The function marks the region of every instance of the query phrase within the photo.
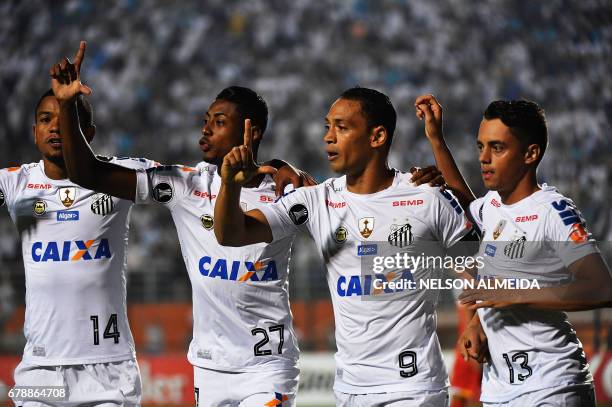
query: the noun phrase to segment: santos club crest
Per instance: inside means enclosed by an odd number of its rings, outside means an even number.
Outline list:
[[[412,226],[408,223],[402,225],[391,225],[391,231],[392,231],[388,237],[388,241],[391,245],[396,246],[402,248],[412,244],[413,242]]]
[[[110,195],[98,193],[92,196],[92,200],[91,209],[93,213],[99,215],[104,216],[113,211],[114,207],[114,203],[112,198]]]

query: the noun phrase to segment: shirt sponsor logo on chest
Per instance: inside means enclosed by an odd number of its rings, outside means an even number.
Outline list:
[[[411,200],[403,200],[393,201],[392,206],[394,207],[401,206],[399,207],[408,206],[419,206],[424,204],[424,200],[422,199],[415,199]]]
[[[30,184],[27,184],[26,189],[43,190],[53,189],[51,188],[54,187],[50,184],[28,183]]]
[[[111,248],[108,239],[104,238],[99,240],[81,240],[57,242],[56,241],[44,242],[34,242],[32,245],[31,254],[33,262],[63,262],[84,260],[86,261],[90,260],[111,259],[112,255]]]
[[[341,202],[334,202],[326,199],[325,201],[327,206],[337,209],[339,208],[343,208],[347,206],[347,203],[343,201]]]
[[[273,281],[279,279],[278,276],[276,263],[273,259],[266,263],[262,262],[254,262],[248,261],[232,260],[221,258],[216,259],[210,256],[203,256],[199,262],[199,270],[200,274],[206,277],[241,282]]]
[[[538,215],[536,214],[531,214],[533,215],[518,216],[515,218],[515,222],[518,223],[525,222],[529,222],[533,221],[538,220]]]

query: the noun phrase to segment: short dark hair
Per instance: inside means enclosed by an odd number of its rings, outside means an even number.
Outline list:
[[[346,90],[340,95],[341,99],[351,100],[360,102],[362,113],[366,120],[369,129],[382,125],[387,131],[389,139],[388,146],[390,146],[396,126],[397,115],[395,109],[388,96],[376,90],[357,86]]]
[[[536,165],[541,161],[548,143],[548,136],[546,119],[544,110],[535,102],[526,100],[516,100],[506,101],[498,100],[489,104],[484,113],[485,120],[499,119],[509,128],[511,133],[522,143],[526,146],[532,144],[537,144],[540,148],[541,153],[538,161]]]
[[[82,95],[78,95],[76,101],[77,99],[77,110],[79,118],[79,122],[82,128],[86,128],[94,126],[93,115],[93,109],[91,103]],[[55,97],[52,89],[48,89],[38,100],[34,112],[36,121],[37,112],[44,98],[49,97]]]
[[[244,120],[247,118],[251,119],[252,123],[258,127],[263,135],[267,126],[268,116],[268,108],[266,103],[261,96],[251,89],[239,86],[231,86],[224,89],[216,96],[216,100],[223,100],[231,102],[237,106],[237,110]]]

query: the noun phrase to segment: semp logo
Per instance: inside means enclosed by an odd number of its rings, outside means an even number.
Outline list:
[[[202,275],[208,277],[241,282],[252,281],[274,281],[279,279],[277,271],[276,262],[272,259],[266,264],[262,262],[256,262],[222,259],[224,258],[214,259],[209,256],[203,256],[199,262],[199,270]]]
[[[56,218],[58,222],[69,221],[78,221],[79,219],[79,211],[58,211],[57,214],[57,218]]]
[[[84,260],[89,260],[112,259],[112,253],[108,239],[104,238],[98,242],[95,240],[81,240],[58,242],[34,242],[32,245],[31,254],[34,262],[62,262]]]
[[[1,189],[0,192],[0,207],[4,205],[5,203],[5,196],[3,191]]]

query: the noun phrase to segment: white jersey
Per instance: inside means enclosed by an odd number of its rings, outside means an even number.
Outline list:
[[[527,279],[538,281],[540,287],[555,285],[572,280],[567,267],[577,260],[589,254],[598,252],[597,248],[586,229],[583,219],[571,200],[559,194],[554,187],[544,185],[541,190],[512,205],[504,205],[498,193],[493,190],[470,204],[471,215],[483,231],[483,241],[480,249],[485,265],[479,272],[481,278]],[[486,308],[477,310],[487,337],[492,363],[485,365],[483,379],[481,400],[485,402],[506,402],[526,393],[548,387],[592,382],[583,348],[564,312],[529,308],[490,309]]]
[[[194,168],[179,166],[165,166],[138,172],[137,203],[158,203],[170,209],[177,230],[183,256],[192,286],[193,320],[193,338],[189,346],[188,359],[192,365],[211,369],[240,372],[291,369],[297,366],[299,351],[293,327],[288,295],[288,266],[292,237],[272,244],[256,244],[238,248],[221,246],[217,241],[214,232],[214,206],[221,182],[215,166],[203,163]],[[243,189],[240,202],[243,210],[258,209],[275,201],[274,183],[268,175],[257,188]]]
[[[27,340],[22,361],[35,365],[67,365],[101,363],[127,360],[135,357],[134,344],[127,319],[126,304],[126,255],[129,215],[133,202],[116,198],[79,187],[69,180],[52,180],[45,175],[43,161],[0,170],[0,205],[6,204],[20,235],[25,270],[26,306],[24,333]],[[147,168],[154,165],[153,161],[109,158],[108,161],[131,168]]]
[[[450,194],[424,185],[417,187],[410,184],[410,175],[396,172],[392,185],[385,190],[372,194],[357,194],[349,192],[346,187],[346,177],[331,179],[317,186],[299,189],[287,194],[276,203],[261,209],[269,222],[275,240],[291,238],[300,230],[309,231],[327,265],[327,278],[334,308],[337,350],[335,357],[337,367],[334,389],[344,393],[355,394],[431,390],[441,390],[449,385],[436,332],[435,301],[390,300],[384,295],[394,293],[376,288],[371,269],[361,268],[364,264],[387,251],[387,246],[415,255],[416,243],[420,241],[430,242],[440,254],[468,233],[471,227],[459,205]],[[409,278],[425,271],[418,269],[403,269],[398,275]]]

